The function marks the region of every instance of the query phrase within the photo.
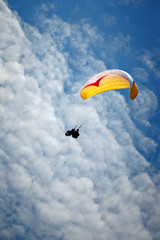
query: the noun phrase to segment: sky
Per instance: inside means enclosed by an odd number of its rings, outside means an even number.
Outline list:
[[[30,0],[26,1],[18,0],[0,0],[0,214],[0,240],[19,240],[23,239],[32,240],[108,240],[160,240],[160,145],[160,112],[159,107],[160,97],[159,93],[160,63],[160,14],[160,0],[150,0],[76,0]],[[119,90],[106,92],[95,96],[84,101],[80,96],[80,91],[88,79],[99,72],[114,68],[121,69],[132,75],[140,91],[137,97],[133,102],[129,97],[129,90]],[[66,130],[82,125],[78,140],[65,136]]]

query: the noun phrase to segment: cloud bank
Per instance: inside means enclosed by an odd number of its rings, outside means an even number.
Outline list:
[[[159,206],[160,195],[159,190],[153,180],[146,171],[151,165],[136,146],[136,142],[142,150],[147,143],[147,148],[154,152],[156,147],[156,142],[144,135],[135,125],[125,98],[119,92],[111,92],[106,95],[96,97],[86,102],[80,99],[79,94],[80,89],[88,77],[95,73],[105,69],[104,62],[95,58],[94,51],[91,46],[97,47],[97,40],[102,39],[96,28],[91,28],[89,24],[68,24],[55,15],[48,19],[40,14],[39,19],[39,25],[35,27],[21,22],[17,15],[10,10],[5,2],[0,0],[0,73],[0,117],[1,121],[0,138],[0,176],[1,180],[0,203],[1,216],[0,221],[0,239],[52,239],[77,240],[86,239],[90,240],[123,239],[136,239],[143,240],[159,239],[160,235],[159,226],[160,215]],[[79,140],[66,138],[64,134],[67,129],[83,122]],[[148,96],[152,97],[152,93],[148,92]],[[133,112],[137,110],[133,106]],[[140,116],[140,111],[136,117]]]

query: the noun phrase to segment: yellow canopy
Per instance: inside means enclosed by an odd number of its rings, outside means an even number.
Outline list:
[[[138,89],[132,77],[127,73],[121,70],[107,70],[107,71],[100,73],[94,76],[86,83],[81,91],[80,95],[84,100],[95,95],[106,91],[118,89],[131,89],[130,92],[130,97],[133,101],[138,94]]]

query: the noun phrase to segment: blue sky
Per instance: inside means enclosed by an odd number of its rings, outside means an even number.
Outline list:
[[[160,211],[159,207],[160,197],[160,149],[159,145],[160,137],[159,83],[160,73],[160,30],[158,26],[160,22],[160,2],[148,0],[115,0],[95,1],[91,0],[73,1],[67,0],[40,1],[0,0],[0,117],[1,121],[0,136],[0,213],[0,239],[34,239],[77,240],[85,239],[92,240],[122,240],[134,239],[145,240],[160,240]],[[112,91],[95,96],[85,101],[80,98],[80,91],[87,80],[95,74],[112,68],[116,68],[124,70],[131,74],[139,89],[139,95],[133,102],[129,99],[129,90]],[[77,125],[84,124],[80,130],[80,136],[77,140],[64,136],[65,131]]]

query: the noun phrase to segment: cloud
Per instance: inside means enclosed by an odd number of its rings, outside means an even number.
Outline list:
[[[144,2],[146,0],[121,0],[121,3],[125,5],[131,4],[132,3],[136,5],[138,5]]]
[[[117,25],[116,24],[116,17],[111,15],[107,13],[103,14],[103,17],[104,25],[109,26]]]
[[[95,57],[96,41],[102,38],[95,28],[91,28],[89,24],[68,24],[55,15],[48,19],[43,16],[39,20],[40,26],[34,27],[23,23],[23,28],[17,16],[9,10],[5,2],[0,0],[0,22],[5,24],[0,24],[0,48],[1,58],[0,65],[1,71],[0,82],[0,112],[1,120],[0,141],[1,145],[0,154],[1,158],[0,169],[1,187],[0,200],[1,218],[0,222],[1,238],[6,239],[16,239],[20,238],[31,239],[101,239],[138,239],[143,240],[158,239],[159,214],[158,210],[159,194],[153,180],[146,172],[149,163],[139,151],[134,143],[135,136],[140,136],[142,143],[147,142],[152,149],[152,139],[146,139],[142,132],[136,127],[130,115],[130,110],[127,106],[125,98],[118,92],[110,92],[106,95],[100,95],[85,102],[79,98],[79,91],[87,77],[97,71],[105,68],[104,62]],[[79,139],[66,138],[64,134],[67,128],[83,123]],[[148,90],[149,103],[151,98],[155,99],[153,94]],[[117,36],[112,37],[117,43]],[[107,40],[111,41],[111,37]]]
[[[160,72],[157,65],[159,63],[155,61],[155,57],[157,54],[158,58],[159,61],[159,54],[158,50],[156,53],[151,53],[150,51],[146,50],[144,54],[142,55],[141,59],[144,64],[150,71],[154,73],[157,78],[159,78],[160,76]]]
[[[139,97],[135,103],[132,107],[132,108],[134,112],[134,118],[140,122],[141,124],[145,124],[146,126],[150,126],[150,122],[148,120],[152,117],[153,117],[155,113],[158,108],[158,100],[154,93],[150,90],[148,89],[144,89],[139,93]]]
[[[105,50],[106,54],[107,57],[105,58],[107,63],[110,67],[111,68],[118,68],[118,54],[119,54],[123,52],[123,55],[127,55],[129,54],[131,50],[130,41],[130,35],[124,35],[123,33],[119,32],[115,34],[110,34],[106,40],[104,46],[105,46]]]
[[[147,82],[148,80],[149,73],[148,75],[148,73],[144,68],[140,67],[135,67],[137,68],[133,68],[133,74],[136,82],[137,79],[137,81],[141,81],[141,84]]]
[[[47,12],[54,9],[54,4],[52,3],[47,3],[49,4],[42,3],[42,5],[36,9],[39,11],[41,10],[44,15],[44,12]],[[40,12],[37,13],[40,15]]]
[[[118,1],[118,3],[114,0],[109,0],[109,2],[108,2],[110,5],[115,7],[116,6],[118,5],[116,4],[121,5],[127,5],[132,4],[132,5],[137,7],[138,6],[147,0],[122,0]]]

